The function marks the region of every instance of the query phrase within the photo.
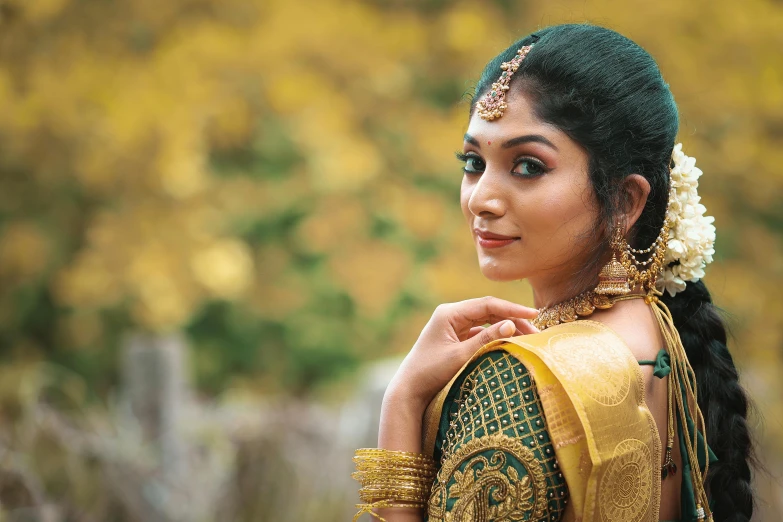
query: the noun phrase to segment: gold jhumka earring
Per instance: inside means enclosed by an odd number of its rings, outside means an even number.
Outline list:
[[[629,285],[629,274],[625,267],[617,259],[616,251],[620,250],[622,237],[622,228],[619,222],[615,228],[614,236],[612,242],[612,258],[602,269],[599,275],[599,284],[595,289],[595,293],[600,295],[613,296],[626,295],[631,292]]]
[[[700,469],[697,451],[699,434],[706,440],[706,425],[698,403],[695,374],[689,362],[669,309],[660,299],[661,293],[654,284],[664,267],[664,259],[671,223],[666,219],[655,242],[647,249],[633,249],[626,241],[620,224],[616,224],[611,242],[612,258],[600,271],[598,284],[595,288],[559,304],[541,309],[533,324],[541,330],[591,315],[597,309],[608,309],[621,300],[642,298],[651,306],[662,333],[666,351],[669,355],[671,370],[669,376],[667,418],[667,441],[661,473],[662,480],[678,471],[671,455],[675,439],[675,415],[678,415],[683,430],[689,430],[684,438],[687,457],[691,463],[690,476],[696,501],[698,520],[713,521],[704,485],[709,467],[709,450],[707,444],[703,444],[705,469]],[[691,433],[688,427],[687,412],[691,412],[694,428]]]

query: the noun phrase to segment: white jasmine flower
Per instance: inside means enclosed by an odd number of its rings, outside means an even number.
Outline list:
[[[662,276],[657,281],[656,285],[659,291],[666,291],[673,297],[678,292],[685,290],[686,284],[684,281],[675,275],[669,270],[665,270]]]
[[[686,281],[696,282],[705,276],[704,267],[713,260],[716,230],[713,224],[714,217],[705,215],[706,209],[701,202],[697,191],[699,178],[702,174],[701,170],[695,166],[695,158],[685,155],[682,151],[682,143],[674,146],[672,157],[675,166],[671,169],[671,187],[669,205],[667,213],[671,226],[664,259],[665,266],[656,284],[661,291],[665,290],[672,296],[685,289]]]

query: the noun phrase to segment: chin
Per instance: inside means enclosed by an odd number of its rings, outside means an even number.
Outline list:
[[[492,281],[501,282],[516,281],[527,278],[525,274],[521,271],[519,266],[511,266],[511,263],[499,263],[495,260],[480,260],[480,269],[484,277]]]

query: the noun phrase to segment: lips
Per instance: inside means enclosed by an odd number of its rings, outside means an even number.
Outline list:
[[[507,236],[480,229],[474,229],[478,240],[479,245],[485,248],[496,248],[508,245],[521,238],[518,237]]]

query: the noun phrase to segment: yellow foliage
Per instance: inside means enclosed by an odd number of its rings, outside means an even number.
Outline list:
[[[298,227],[296,237],[298,245],[305,251],[322,253],[335,251],[344,247],[347,243],[367,237],[367,226],[370,216],[359,200],[353,198],[339,197],[324,197],[305,220]]]
[[[248,248],[245,243],[235,239],[222,239],[197,252],[192,259],[191,267],[197,281],[215,297],[227,299],[235,299],[241,296],[251,285],[254,271],[253,261]]]
[[[66,339],[66,346],[78,348],[99,346],[103,340],[104,332],[104,326],[98,315],[93,312],[88,311],[84,311],[79,313],[73,314],[60,318],[57,329],[59,339]]]
[[[135,289],[135,300],[132,307],[133,319],[151,330],[163,332],[175,330],[183,325],[195,311],[196,305],[193,294],[193,289],[167,278],[161,274],[151,273],[144,278],[139,287]]]
[[[309,165],[309,172],[313,186],[327,193],[338,191],[358,191],[368,182],[378,175],[381,169],[381,160],[374,146],[365,140],[357,138],[343,140],[335,139],[330,142],[328,147],[320,147],[319,151],[314,151],[308,161]]]
[[[418,110],[413,113],[406,129],[411,135],[415,164],[416,168],[432,174],[439,174],[446,173],[450,174],[456,185],[461,179],[460,169],[454,156],[454,152],[461,149],[461,144],[468,122],[468,105],[460,103],[449,113],[445,115],[433,110]]]
[[[282,115],[298,112],[315,104],[323,97],[324,90],[329,88],[329,80],[317,74],[312,70],[293,65],[281,70],[273,71],[267,86],[266,95],[271,108],[276,112]]]
[[[488,38],[493,31],[492,25],[492,19],[486,16],[486,9],[475,3],[463,3],[445,14],[443,21],[443,35],[447,45],[457,52],[468,52],[473,48],[476,42],[480,42]]]
[[[209,176],[205,169],[205,160],[204,156],[205,148],[198,135],[190,135],[184,132],[180,132],[175,139],[171,139],[165,144],[165,148],[158,153],[158,167],[160,174],[162,186],[165,192],[178,199],[191,197],[209,188],[210,182]]]
[[[443,225],[446,220],[461,219],[460,215],[454,212],[447,212],[446,205],[442,199],[431,194],[423,192],[415,187],[398,183],[389,183],[379,187],[377,191],[377,198],[378,210],[386,212],[415,236],[419,240],[433,240],[442,234]]]
[[[111,271],[106,265],[103,259],[95,252],[86,251],[81,253],[73,260],[71,265],[62,269],[57,278],[53,282],[52,289],[55,296],[63,305],[76,308],[97,308],[108,307],[116,304],[120,296],[118,285],[119,281],[113,277]]]
[[[408,252],[397,246],[382,241],[358,241],[345,244],[343,249],[329,257],[329,268],[335,282],[341,284],[356,302],[361,315],[376,316],[384,312],[403,287],[410,272],[411,262]]]
[[[272,244],[259,249],[257,253],[258,262],[257,267],[256,283],[253,289],[250,303],[252,307],[259,315],[272,319],[282,320],[295,313],[305,305],[312,290],[308,285],[303,275],[290,267],[292,259],[290,253],[279,245]]]
[[[17,282],[23,282],[42,273],[47,264],[50,253],[49,243],[40,229],[31,223],[19,222],[11,222],[4,227],[0,236],[0,278],[6,280],[17,280]]]

